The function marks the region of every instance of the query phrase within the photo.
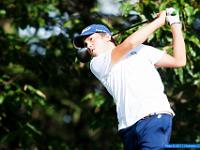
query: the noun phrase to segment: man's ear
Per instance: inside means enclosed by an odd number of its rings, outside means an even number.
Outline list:
[[[107,33],[104,37],[106,41],[111,41],[111,36],[108,34]]]

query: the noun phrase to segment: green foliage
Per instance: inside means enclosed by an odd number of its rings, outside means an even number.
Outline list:
[[[13,145],[16,146],[21,146],[29,148],[30,145],[34,139],[33,136],[36,135],[40,135],[42,134],[40,130],[34,125],[32,124],[30,119],[32,115],[34,107],[39,106],[41,107],[45,106],[45,101],[46,97],[45,96],[40,90],[36,89],[30,85],[26,85],[22,86],[12,81],[9,76],[3,76],[0,81],[1,90],[0,99],[0,119],[1,121],[0,126],[2,130],[1,131],[1,136],[0,143],[3,144],[7,143],[11,143],[15,141],[18,141],[17,145]]]
[[[117,134],[117,121],[115,111],[115,106],[112,99],[96,78],[89,71],[89,65],[80,63],[76,58],[76,53],[73,47],[72,42],[74,35],[87,25],[93,23],[103,23],[109,26],[114,33],[135,23],[145,20],[150,20],[155,17],[155,14],[159,11],[172,6],[178,9],[182,20],[183,30],[187,51],[187,63],[186,67],[179,69],[161,69],[159,70],[163,79],[169,99],[176,113],[172,138],[172,142],[184,142],[191,143],[200,141],[200,128],[199,124],[200,106],[199,102],[200,96],[200,72],[199,68],[200,54],[200,20],[200,5],[198,1],[185,0],[173,1],[169,0],[163,1],[158,1],[142,0],[134,5],[129,1],[119,1],[121,5],[120,10],[122,14],[118,16],[103,15],[98,10],[96,1],[85,1],[43,0],[28,1],[22,0],[9,0],[0,2],[0,101],[0,149],[17,149],[28,150],[32,149],[67,150],[88,150],[92,149],[102,150],[102,144],[105,150],[122,150],[122,144]],[[171,42],[172,42],[170,27],[168,25],[156,31],[146,42],[146,43],[165,50],[172,52]],[[117,37],[117,42],[123,41],[126,37],[138,28],[135,28],[121,34]],[[135,10],[139,16],[134,20],[130,21],[130,11]],[[18,34],[29,27],[29,34],[20,35]],[[52,27],[58,26],[64,32],[59,32]],[[45,37],[38,34],[44,32]]]
[[[131,5],[130,1],[124,2],[122,0],[122,3],[120,9],[122,13],[123,16],[127,17],[130,11],[133,10],[133,5]]]

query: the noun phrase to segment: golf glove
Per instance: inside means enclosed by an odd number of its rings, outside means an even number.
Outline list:
[[[181,23],[180,20],[179,15],[177,10],[173,8],[167,8],[166,11],[166,18],[167,22],[171,25],[175,23]]]

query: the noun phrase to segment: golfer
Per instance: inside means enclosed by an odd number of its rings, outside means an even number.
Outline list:
[[[184,39],[182,33],[182,28],[178,13],[175,15],[170,15],[170,11],[175,10],[172,8],[166,11],[161,11],[155,19],[126,38],[121,44],[117,45],[113,42],[111,33],[106,26],[99,24],[93,24],[85,28],[79,36],[75,38],[73,42],[75,47],[87,47],[90,54],[93,57],[90,62],[90,67],[91,71],[100,81],[106,88],[113,97],[116,107],[118,122],[118,129],[124,145],[124,150],[158,150],[163,149],[164,145],[169,143],[172,126],[172,120],[174,113],[171,108],[164,90],[163,84],[160,76],[156,68],[159,67],[168,67],[172,68],[179,67],[183,67],[186,63],[186,56]],[[162,51],[150,46],[142,44],[148,37],[151,34],[157,29],[165,25],[166,20],[170,24],[173,40],[173,53],[171,56],[164,51]]]

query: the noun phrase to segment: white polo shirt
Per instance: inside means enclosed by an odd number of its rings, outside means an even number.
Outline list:
[[[118,130],[128,127],[132,125],[142,118],[148,115],[153,113],[166,112],[173,114],[175,113],[172,110],[168,101],[167,97],[164,92],[164,87],[159,74],[157,70],[154,65],[163,55],[165,52],[157,49],[153,47],[141,44],[137,47],[131,51],[121,60],[116,64],[112,66],[111,61],[111,50],[109,50],[96,57],[93,58],[90,63],[90,68],[92,72],[101,82],[112,96],[116,105],[116,108],[118,120]]]

